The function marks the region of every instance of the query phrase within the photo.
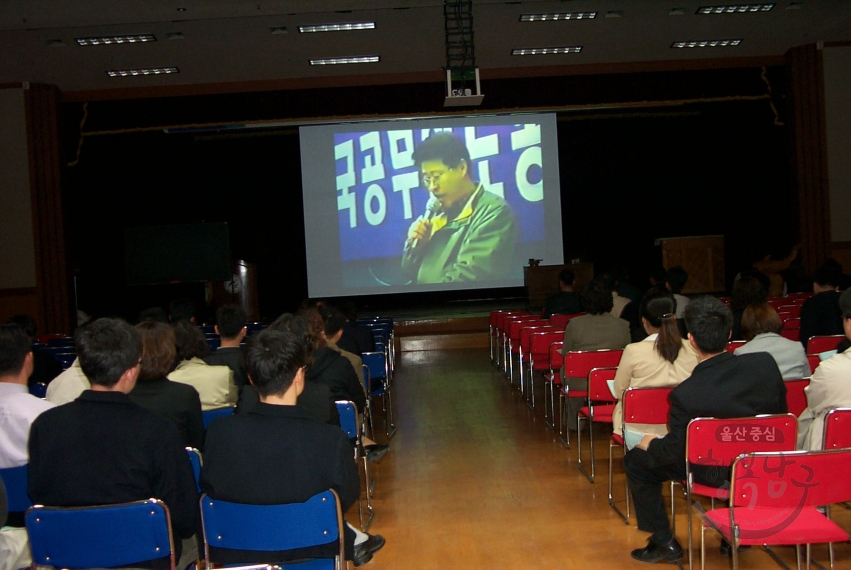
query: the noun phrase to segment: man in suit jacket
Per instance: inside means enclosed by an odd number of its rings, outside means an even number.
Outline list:
[[[220,337],[220,346],[213,352],[202,358],[209,365],[221,365],[228,366],[233,372],[233,379],[240,393],[248,382],[244,362],[242,350],[240,345],[247,334],[247,315],[240,305],[231,304],[220,307],[216,312],[216,320],[215,331]]]
[[[633,496],[639,529],[652,533],[646,547],[631,551],[632,558],[644,562],[678,562],[682,557],[682,548],[673,536],[662,495],[662,484],[669,480],[683,480],[686,474],[685,443],[688,422],[697,417],[733,418],[787,412],[786,389],[775,360],[767,352],[735,356],[725,351],[731,333],[732,314],[726,306],[715,298],[706,296],[692,300],[686,308],[685,315],[689,341],[698,354],[699,363],[690,376],[670,394],[669,433],[663,438],[649,434],[633,449],[628,452],[624,460],[629,486]],[[700,483],[720,487],[729,477],[729,470],[719,478],[717,469],[701,471],[694,469],[695,477]]]

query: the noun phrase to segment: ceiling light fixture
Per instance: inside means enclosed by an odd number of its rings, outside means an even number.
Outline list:
[[[308,25],[298,26],[299,32],[304,33],[331,32],[340,31],[348,31],[374,29],[376,26],[375,22],[349,22],[347,23],[321,24],[317,25]]]
[[[310,66],[323,65],[350,64],[365,63],[376,63],[380,61],[380,57],[376,55],[374,56],[362,56],[344,57],[324,58],[310,59]]]
[[[156,68],[144,68],[136,69],[114,70],[107,70],[106,72],[109,77],[125,77],[138,76],[159,75],[180,73],[178,67],[158,67]]]
[[[594,11],[589,12],[574,12],[552,13],[520,14],[520,22],[552,21],[567,20],[574,20],[593,19],[597,17],[598,12]]]
[[[172,32],[166,34],[168,40],[184,40],[185,38],[182,32]]]
[[[63,40],[59,39],[50,39],[52,40],[47,40],[47,45],[50,47],[66,47],[66,45]]]
[[[583,47],[584,46],[565,46],[561,47],[552,47],[530,48],[513,48],[511,54],[513,56],[536,55],[566,54],[573,53],[580,53]]]
[[[762,12],[766,12],[772,10],[776,3],[758,3],[756,4],[744,4],[732,5],[698,7],[696,14],[704,15],[719,14],[745,13]]]
[[[76,42],[81,46],[111,45],[114,44],[139,43],[152,42],[157,41],[153,34],[135,34],[131,35],[121,35],[83,38],[76,38]]]
[[[689,41],[680,41],[672,43],[671,48],[695,48],[718,47],[728,47],[740,45],[743,39],[724,39],[722,40],[711,40]]]

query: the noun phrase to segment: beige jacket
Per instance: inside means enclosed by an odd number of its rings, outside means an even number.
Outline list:
[[[180,362],[175,370],[168,375],[169,380],[193,386],[199,394],[203,411],[235,405],[238,398],[238,390],[233,379],[233,372],[229,367],[218,365],[209,365],[199,358],[194,358]]]
[[[851,407],[851,349],[827,359],[821,362],[811,377],[810,383],[805,390],[809,406],[800,415],[798,425],[798,448],[808,450],[820,450],[823,446],[824,419],[828,411],[835,407]]]

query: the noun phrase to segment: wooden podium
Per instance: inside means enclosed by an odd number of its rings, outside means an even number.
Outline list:
[[[583,286],[593,279],[594,275],[593,264],[587,263],[578,264],[537,266],[524,266],[524,280],[529,310],[544,308],[547,298],[559,292],[558,275],[564,269],[569,269],[573,271],[576,277],[575,292],[580,292]]]
[[[665,269],[675,266],[681,266],[688,274],[688,280],[682,292],[683,294],[714,293],[725,291],[724,235],[719,235],[670,238],[657,239],[655,243],[662,246],[662,263]]]

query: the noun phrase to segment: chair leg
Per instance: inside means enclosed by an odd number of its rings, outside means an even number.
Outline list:
[[[609,451],[608,476],[608,499],[610,507],[621,517],[625,524],[629,525],[629,503],[628,490],[627,488],[626,501],[626,515],[618,508],[614,502],[613,493],[613,448],[618,446],[612,445],[610,440]]]
[[[578,412],[577,417],[577,461],[579,470],[583,473],[590,482],[593,483],[595,478],[595,469],[593,451],[593,413],[585,418],[581,418],[581,416]],[[586,419],[588,424],[589,432],[589,442],[591,471],[590,474],[585,470],[582,464],[581,451],[581,432],[579,429],[580,419]]]
[[[374,489],[369,474],[368,459],[365,453],[363,453],[363,464],[365,477],[366,497],[366,505],[369,515],[365,524],[363,522],[361,510],[361,527],[362,532],[367,532],[368,529],[374,516],[374,510],[371,504],[371,500]]]
[[[570,444],[570,435],[569,430],[566,425],[566,398],[560,391],[559,400],[559,435],[561,443],[568,449]]]
[[[531,402],[531,409],[535,409],[536,405],[535,396],[535,375],[531,359],[530,358],[529,377],[529,387]]]
[[[706,528],[702,523],[701,528],[701,570],[705,570],[705,534]]]
[[[383,402],[385,402],[385,430],[388,441],[395,435],[396,431],[395,425],[393,421],[392,402],[391,394],[389,388],[385,388],[383,395]]]
[[[687,546],[688,550],[689,570],[693,570],[692,546],[693,544],[692,515],[690,488],[687,481],[686,486],[686,500],[687,522],[687,531],[688,529],[687,538],[688,542]],[[673,503],[673,496],[672,498],[672,505]]]

